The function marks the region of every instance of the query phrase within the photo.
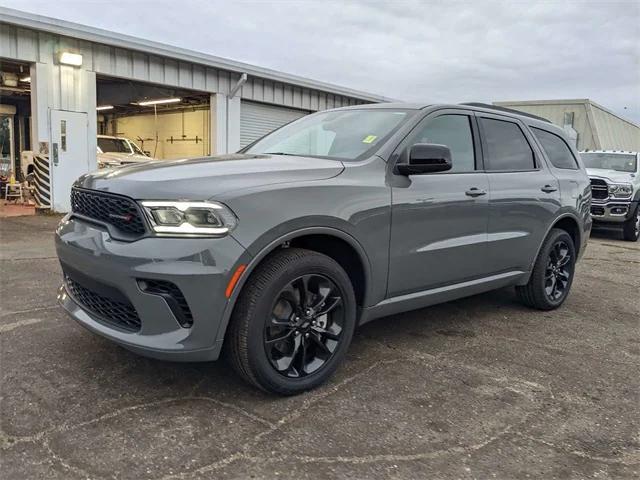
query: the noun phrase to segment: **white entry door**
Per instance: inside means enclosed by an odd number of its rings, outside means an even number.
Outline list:
[[[49,155],[51,175],[51,181],[52,207],[54,211],[66,212],[70,210],[70,197],[71,187],[75,180],[82,175],[89,172],[89,165],[87,137],[88,133],[88,119],[86,113],[51,110],[51,146]]]

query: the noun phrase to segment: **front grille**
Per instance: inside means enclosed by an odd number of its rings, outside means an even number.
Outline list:
[[[65,281],[68,292],[74,300],[91,313],[95,315],[104,321],[120,328],[131,331],[139,331],[142,323],[135,309],[131,303],[108,298],[82,285],[67,275],[65,275]]]
[[[146,230],[141,211],[136,203],[131,199],[123,196],[100,192],[73,188],[71,194],[71,204],[73,212],[88,218],[97,220],[111,225],[120,232],[130,236],[140,236],[144,234]]]
[[[608,192],[608,187],[606,181],[599,179],[591,179],[592,198],[598,200],[602,200],[607,199],[609,195]]]
[[[143,292],[163,297],[174,315],[182,327],[187,328],[193,326],[193,316],[189,306],[182,292],[178,286],[168,281],[151,279],[138,279],[138,285]]]
[[[605,214],[605,210],[604,207],[598,206],[592,206],[591,209],[591,214],[597,216],[602,216]]]

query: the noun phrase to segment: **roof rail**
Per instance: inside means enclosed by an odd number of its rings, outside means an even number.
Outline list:
[[[477,107],[506,112],[507,113],[515,114],[528,117],[548,123],[552,123],[551,121],[545,118],[536,115],[521,111],[509,108],[488,104],[477,102],[469,102],[467,103],[461,103],[461,105]]]

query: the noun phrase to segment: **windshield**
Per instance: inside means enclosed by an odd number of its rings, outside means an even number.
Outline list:
[[[343,160],[357,160],[374,151],[415,112],[410,110],[374,109],[363,109],[361,110],[347,110],[323,112],[304,117],[285,126],[264,137],[245,149],[242,153],[265,154],[283,154],[329,158]]]
[[[147,155],[132,141],[130,141],[130,144],[134,152],[134,153],[145,156]]]
[[[632,173],[637,171],[637,159],[635,154],[614,154],[590,152],[588,153],[581,153],[581,158],[586,168],[606,169]]]
[[[103,153],[125,153],[129,154],[132,153],[127,141],[123,139],[111,138],[98,138],[97,140],[98,146]]]

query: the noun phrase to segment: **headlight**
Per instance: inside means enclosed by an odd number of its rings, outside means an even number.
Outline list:
[[[631,184],[609,184],[609,191],[612,196],[620,198],[630,197],[633,192],[633,188]]]
[[[233,213],[228,207],[216,202],[149,201],[141,201],[153,229],[156,233],[165,234],[175,234],[197,236],[223,236],[233,230],[237,224],[237,219]]]

